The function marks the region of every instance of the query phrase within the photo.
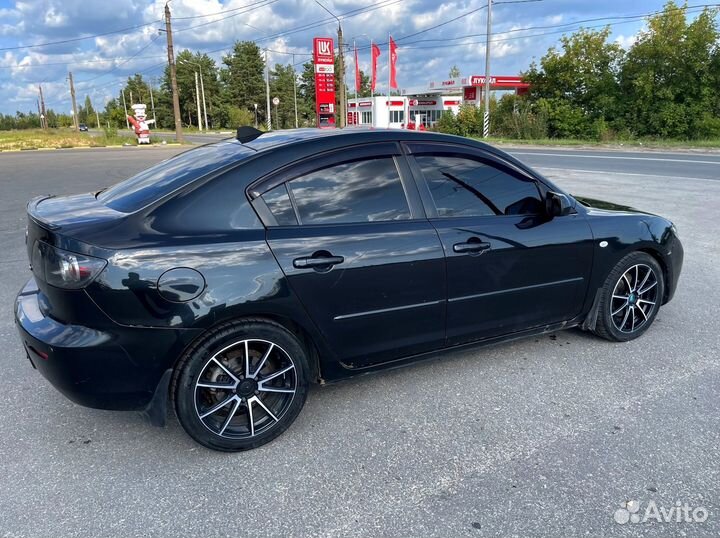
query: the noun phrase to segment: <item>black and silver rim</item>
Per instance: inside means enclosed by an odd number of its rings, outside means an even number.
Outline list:
[[[275,343],[258,339],[249,339],[239,341],[225,347],[213,355],[204,366],[195,384],[195,408],[198,417],[205,427],[218,436],[234,439],[250,438],[261,434],[277,424],[290,407],[297,389],[297,373],[294,362],[288,353]]]
[[[643,264],[637,264],[625,271],[616,284],[613,292],[611,304],[611,315],[613,323],[616,329],[623,333],[632,333],[641,329],[651,317],[656,306],[658,289],[658,277],[650,266]]]

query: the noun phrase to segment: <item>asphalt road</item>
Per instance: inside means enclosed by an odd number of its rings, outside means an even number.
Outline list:
[[[720,160],[715,156],[670,157],[662,162],[643,158],[667,154],[611,154],[628,159],[605,159],[606,154],[518,150],[518,154],[572,193],[626,203],[671,217],[677,225],[685,247],[685,265],[676,298],[661,310],[653,327],[639,341],[612,344],[576,330],[489,347],[448,353],[444,358],[311,391],[305,410],[291,429],[269,445],[248,453],[231,455],[211,452],[193,443],[174,420],[167,429],[152,429],[138,415],[84,409],[67,401],[33,370],[23,354],[12,320],[12,299],[29,275],[23,247],[24,202],[34,195],[49,192],[63,194],[100,188],[180,150],[168,148],[124,149],[0,153],[0,298],[5,306],[0,311],[0,392],[4,406],[0,424],[0,536],[368,536],[717,536],[720,532],[720,390],[719,251]],[[628,500],[639,501],[641,516],[651,501],[667,511],[679,502],[709,511],[704,523],[615,523],[613,515]]]

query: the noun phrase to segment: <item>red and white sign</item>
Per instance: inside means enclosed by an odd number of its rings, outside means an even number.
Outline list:
[[[470,87],[464,87],[464,100],[467,101],[475,101],[477,98],[477,88],[473,86],[468,86]]]
[[[334,69],[334,47],[332,38],[323,38],[315,37],[313,43],[315,74],[315,91],[317,122],[317,126],[321,128],[328,128],[335,127],[335,92]]]
[[[520,88],[529,87],[529,84],[523,81],[522,77],[516,76],[499,76],[495,77],[490,77],[490,85],[494,88]],[[485,76],[480,76],[474,75],[470,77],[470,86],[484,86],[486,78]]]

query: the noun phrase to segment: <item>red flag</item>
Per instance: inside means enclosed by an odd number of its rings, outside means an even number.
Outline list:
[[[355,65],[355,88],[357,93],[361,92],[361,80],[359,64],[358,59],[358,51],[355,45],[354,55]]]
[[[381,53],[380,48],[376,44],[372,44],[372,75],[371,88],[374,93],[376,86],[377,62],[377,60]]]
[[[398,88],[396,77],[397,73],[396,68],[397,52],[397,46],[391,36],[389,39],[390,61],[390,87],[396,89]]]

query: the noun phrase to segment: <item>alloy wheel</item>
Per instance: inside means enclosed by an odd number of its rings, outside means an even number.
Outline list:
[[[636,264],[625,271],[619,279],[613,290],[611,305],[611,318],[616,329],[623,333],[632,333],[641,329],[651,317],[657,305],[658,295],[658,278],[653,268],[645,264]]]
[[[258,339],[245,339],[226,346],[211,357],[203,367],[195,385],[195,410],[199,419],[207,429],[219,436],[234,439],[251,438],[261,434],[276,425],[291,405],[297,389],[297,375],[295,364],[289,354],[275,343]]]

